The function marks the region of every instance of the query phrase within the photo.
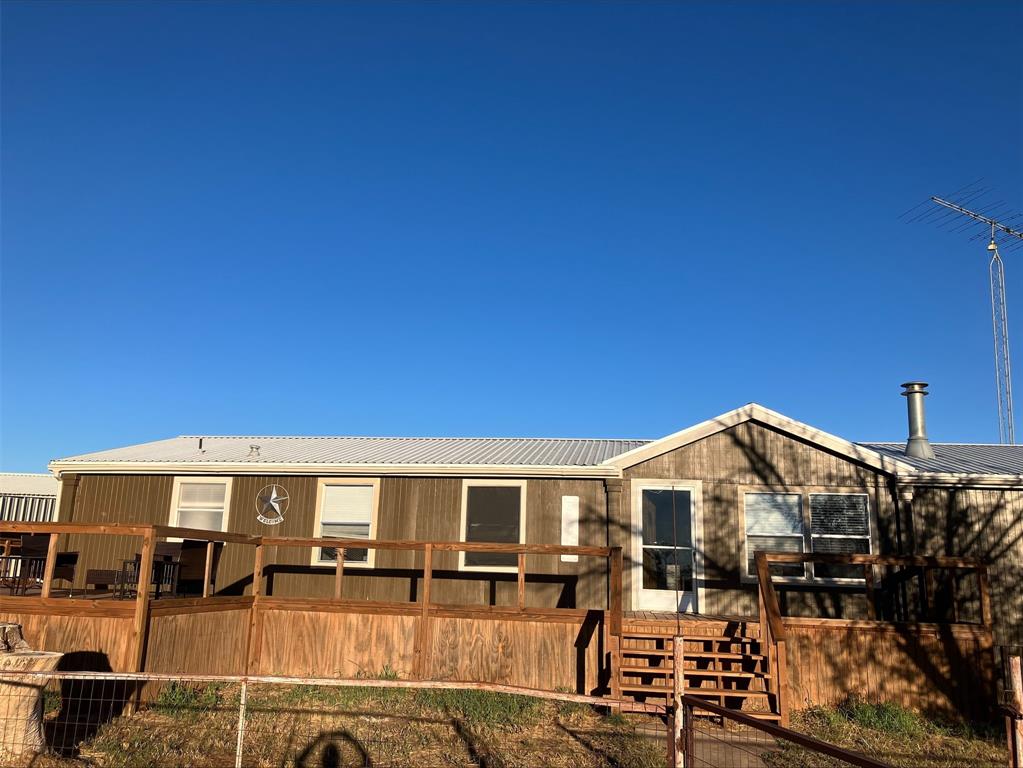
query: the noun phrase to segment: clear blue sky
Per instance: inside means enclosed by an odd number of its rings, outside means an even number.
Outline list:
[[[932,382],[928,421],[935,440],[997,441],[985,245],[897,218],[912,204],[980,178],[1023,211],[1023,82],[1018,45],[1021,3],[264,3],[32,2],[2,4],[2,471],[41,471],[50,458],[180,434],[361,434],[657,437],[753,400],[851,439],[903,439],[907,428],[898,383],[915,376]],[[1010,321],[1018,343],[1023,337],[1023,253],[1007,260]]]

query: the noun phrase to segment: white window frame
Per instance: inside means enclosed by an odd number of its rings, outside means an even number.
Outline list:
[[[467,527],[467,511],[468,489],[472,487],[520,487],[519,524],[520,533],[519,538],[519,544],[526,544],[527,498],[527,481],[523,479],[463,479],[462,484],[459,530],[459,540],[466,543]],[[459,551],[458,571],[493,572],[517,572],[517,566],[483,566],[465,565],[466,551]]]
[[[811,491],[803,489],[761,487],[755,486],[739,486],[738,491],[740,510],[740,533],[742,537],[742,554],[741,581],[747,583],[757,583],[757,575],[747,573],[748,563],[748,544],[746,530],[746,513],[745,500],[747,494],[787,494],[800,496],[803,527],[803,554],[814,554],[813,538],[850,538],[855,539],[868,538],[869,553],[873,554],[875,545],[869,492],[856,490],[827,490],[820,486],[820,490]],[[850,536],[813,533],[810,497],[817,495],[852,495],[866,497],[866,504],[868,536]],[[813,563],[804,563],[804,576],[773,576],[773,582],[781,584],[859,585],[864,583],[864,578],[819,577],[814,575]]]
[[[858,540],[866,538],[868,545],[868,554],[873,554],[874,547],[873,536],[873,530],[871,522],[870,494],[863,492],[840,492],[817,491],[808,493],[806,516],[810,523],[809,530],[809,537],[810,553],[817,552],[813,547],[813,540],[819,538],[842,539],[854,539]],[[812,512],[811,505],[813,496],[860,496],[864,498],[866,503],[865,507],[866,513],[867,532],[865,536],[859,535],[817,534],[812,531]],[[810,563],[811,578],[817,582],[840,584],[861,584],[865,581],[863,577],[848,578],[844,577],[820,577],[812,576],[814,563]]]
[[[791,495],[799,498],[802,529],[801,535],[803,546],[801,554],[806,554],[808,550],[807,531],[808,527],[807,516],[807,502],[804,494],[800,491],[780,489],[739,488],[739,494],[741,501],[741,523],[740,530],[742,538],[742,580],[748,582],[757,582],[757,573],[749,573],[749,546],[747,530],[746,499],[748,495]],[[804,562],[803,566],[804,576],[773,576],[773,580],[778,583],[803,583],[808,580],[806,575],[810,570]],[[786,538],[797,538],[794,534]]]
[[[230,512],[232,501],[233,477],[227,476],[189,476],[175,476],[172,485],[171,504],[168,519],[168,525],[172,527],[179,527],[179,502],[181,485],[185,483],[190,484],[220,484],[225,486],[224,510],[220,532],[227,532],[229,528]],[[168,537],[167,541],[177,542],[183,540],[177,537]]]
[[[373,487],[373,497],[370,523],[369,540],[374,540],[377,535],[378,518],[380,497],[380,477],[327,477],[318,479],[313,529],[313,538],[321,538],[322,511],[326,486],[364,486],[369,485]],[[367,562],[344,561],[344,568],[375,568],[375,561],[376,549],[367,547]],[[320,560],[319,556],[321,547],[312,547],[311,551],[310,560],[312,566],[323,567],[336,567],[325,561]]]

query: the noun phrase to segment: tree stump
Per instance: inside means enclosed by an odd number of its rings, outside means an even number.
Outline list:
[[[9,756],[37,753],[45,750],[45,740],[43,730],[43,691],[49,681],[45,678],[29,675],[18,676],[18,672],[50,672],[55,671],[63,653],[31,650],[23,637],[21,624],[0,623],[0,672],[5,678],[0,681],[0,753]]]

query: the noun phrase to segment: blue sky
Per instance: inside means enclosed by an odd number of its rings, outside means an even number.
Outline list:
[[[184,3],[6,2],[2,4],[2,353],[0,470],[39,471],[54,457],[180,434],[363,434],[657,437],[753,400],[851,439],[904,439],[905,411],[898,385],[909,377],[930,380],[929,427],[935,440],[997,441],[984,244],[897,218],[922,199],[980,179],[1023,211],[1023,80],[1015,37],[1023,18],[1019,3]],[[1007,257],[1009,313],[1015,339],[1023,338],[1023,252]]]

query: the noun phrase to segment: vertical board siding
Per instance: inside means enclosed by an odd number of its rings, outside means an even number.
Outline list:
[[[206,611],[150,616],[144,664],[146,672],[210,675],[239,675],[245,673],[245,657],[250,617],[249,606],[244,605],[228,609],[212,608]]]
[[[460,538],[461,478],[383,477],[381,481],[376,537],[383,540],[456,541]],[[244,534],[289,537],[315,537],[315,511],[318,477],[261,475],[233,477],[227,530]],[[168,475],[80,475],[69,521],[88,523],[169,523],[173,477]],[[560,544],[561,495],[580,496],[580,545],[606,546],[606,508],[602,480],[528,479],[526,542]],[[528,556],[526,604],[532,607],[574,607],[598,609],[606,608],[607,560],[582,556],[577,563],[562,563],[557,556]],[[377,551],[374,570],[349,565],[344,577],[344,598],[413,603],[421,592],[422,552]],[[516,596],[515,574],[459,572],[457,552],[435,553],[434,602],[467,605],[515,605]],[[332,598],[335,568],[312,565],[310,547],[271,547],[267,553],[269,588],[275,597]],[[130,537],[71,535],[60,549],[81,552],[75,587],[82,590],[87,569],[114,569],[140,551],[141,539]],[[252,545],[225,544],[216,581],[218,595],[250,594],[254,553]],[[283,522],[270,527],[257,520],[256,495],[270,483],[284,487],[290,500]]]
[[[977,557],[990,562],[989,571],[995,640],[1001,646],[1023,645],[1023,492],[1017,490],[936,488],[916,487],[911,508],[916,551],[921,554]]]
[[[899,625],[873,627],[795,624],[786,621],[789,700],[792,707],[834,706],[853,696],[872,703],[891,702],[941,718],[984,719],[995,700],[993,689],[994,660],[980,632],[939,627],[935,629],[920,629]]]
[[[25,638],[31,649],[65,653],[65,658],[60,661],[59,669],[69,671],[125,672],[132,671],[132,649],[131,645],[133,620],[130,616],[118,617],[51,615],[40,613],[0,613],[0,621],[21,624]]]
[[[0,494],[0,521],[27,522],[49,522],[54,521],[56,497],[45,495],[32,495]]]
[[[886,487],[886,478],[876,471],[755,422],[747,422],[627,468],[624,472],[625,482],[622,495],[622,525],[631,526],[632,504],[631,481],[637,479],[702,480],[703,496],[703,548],[705,603],[699,609],[704,613],[749,616],[757,614],[756,585],[743,578],[745,565],[743,559],[744,532],[740,523],[740,494],[745,491],[768,490],[785,490],[798,493],[828,491],[869,494],[872,525],[875,540],[887,551],[892,551],[893,534],[891,527],[896,508]],[[631,568],[627,566],[625,579],[627,600],[631,598]],[[631,552],[627,550],[624,555],[631,563]]]

